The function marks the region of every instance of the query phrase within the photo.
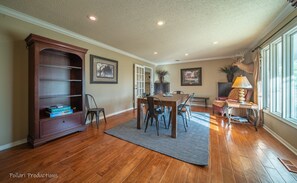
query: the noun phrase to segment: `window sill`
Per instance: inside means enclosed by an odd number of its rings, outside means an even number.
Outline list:
[[[264,109],[263,112],[268,115],[286,124],[296,129],[297,129],[297,124],[293,122],[286,119],[280,117],[276,115],[271,113],[267,110]]]

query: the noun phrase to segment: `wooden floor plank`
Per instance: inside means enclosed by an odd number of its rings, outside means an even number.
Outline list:
[[[266,170],[270,176],[273,181],[277,183],[281,183],[285,182],[284,180],[277,170],[273,168],[266,167]]]
[[[135,152],[133,153],[137,153],[137,156],[132,154],[127,156],[126,157],[123,161],[120,161],[114,160],[117,161],[111,168],[110,170],[105,173],[100,181],[103,182],[122,182],[128,177],[129,173],[133,171],[140,163],[142,163],[143,158],[145,158],[148,154],[150,152],[140,147],[137,147]],[[121,156],[124,157],[126,156]]]
[[[233,172],[230,170],[224,168],[222,169],[223,181],[225,183],[235,183],[235,180]]]
[[[174,180],[173,182],[176,183],[182,183],[186,182],[186,180],[189,169],[186,165],[186,163],[182,163],[181,168],[180,167],[179,171],[177,171],[175,175]]]
[[[297,183],[297,182],[292,175],[284,166],[278,159],[272,159],[270,160],[271,162],[282,177],[286,182],[288,182]]]
[[[139,166],[136,166],[134,170],[130,172],[128,176],[127,176],[123,182],[126,183],[131,183],[137,181],[142,175],[142,173],[146,171],[147,166],[149,166],[149,163],[153,160],[156,155],[156,153],[150,153],[149,149],[148,151],[149,151],[148,153],[142,160],[138,165]]]
[[[55,140],[33,149],[25,144],[6,150],[0,152],[0,182],[95,182],[161,182],[169,183],[176,182],[199,183],[222,182],[228,183],[236,182],[240,183],[249,182],[260,182],[264,183],[277,182],[297,182],[297,176],[289,171],[279,162],[278,157],[288,159],[295,164],[297,164],[297,157],[261,127],[256,132],[252,125],[248,124],[234,124],[228,125],[226,118],[215,115],[210,115],[209,160],[209,166],[196,166],[147,149],[130,143],[104,133],[104,131],[134,118],[136,118],[136,109],[107,118],[107,125],[101,120],[98,130],[95,124],[89,125],[84,132],[75,133],[59,139]],[[57,178],[11,178],[10,173],[18,174],[39,173],[57,174]],[[211,113],[211,108],[196,107],[192,107],[193,111],[207,112]]]
[[[162,156],[161,161],[159,163],[155,168],[152,173],[151,178],[150,176],[149,182],[159,182],[162,178],[169,165],[171,161],[171,158],[167,157],[169,156],[163,155]]]
[[[174,159],[172,159],[162,178],[160,182],[165,183],[170,183],[174,182],[176,173],[177,172],[179,171],[182,165],[183,164],[179,161]]]
[[[247,181],[245,176],[243,176],[245,175],[240,173],[234,172],[234,176],[235,180],[236,183],[246,183]]]
[[[185,182],[187,183],[198,182],[199,182],[199,168],[197,166],[189,164],[185,165],[188,166],[189,170],[187,176],[185,177],[187,177]]]

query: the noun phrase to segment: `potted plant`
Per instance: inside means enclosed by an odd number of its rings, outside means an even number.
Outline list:
[[[155,71],[157,72],[156,73],[158,76],[160,83],[163,83],[164,82],[164,78],[168,73],[169,75],[168,71],[159,69]]]
[[[230,65],[226,65],[228,66],[221,67],[220,70],[222,72],[227,74],[227,80],[228,82],[232,82],[234,77],[234,73],[238,71],[238,67]]]

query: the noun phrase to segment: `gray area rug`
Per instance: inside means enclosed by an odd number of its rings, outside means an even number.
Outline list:
[[[209,147],[209,133],[210,117],[208,113],[196,112],[192,112],[191,120],[188,124],[187,132],[185,132],[182,121],[181,117],[178,118],[177,135],[177,139],[171,138],[171,128],[165,130],[163,120],[160,121],[159,136],[157,134],[155,123],[151,126],[149,125],[145,134],[144,130],[145,126],[143,122],[141,122],[141,129],[136,129],[136,119],[124,123],[104,132],[106,133],[127,141],[141,146],[158,152],[189,163],[203,166],[208,165]],[[168,120],[166,117],[166,123]]]

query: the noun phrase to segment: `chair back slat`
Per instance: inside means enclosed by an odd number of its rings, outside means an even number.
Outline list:
[[[149,97],[145,97],[147,98],[148,110],[150,114],[153,114],[155,112],[156,106],[155,108],[156,104],[155,105],[154,101],[158,101],[157,108],[160,108],[163,112],[164,110],[164,105],[163,105],[161,100],[159,98],[151,96],[147,96]]]
[[[191,96],[190,94],[184,103],[183,102],[180,109],[184,108],[189,100],[191,101],[194,96],[195,93],[192,93]]]
[[[149,97],[147,97],[148,109],[149,113],[152,114],[154,113],[154,97],[147,96]]]
[[[86,101],[85,99],[85,101],[87,109],[94,108],[98,108],[94,98],[91,94],[85,94]]]

